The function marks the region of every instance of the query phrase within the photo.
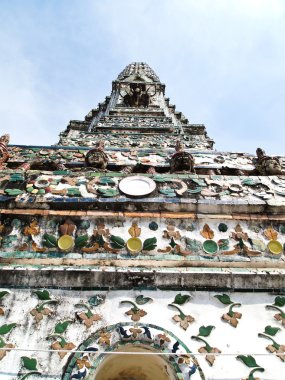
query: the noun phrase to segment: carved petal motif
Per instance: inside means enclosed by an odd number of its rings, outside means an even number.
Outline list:
[[[230,316],[230,315],[226,313],[227,314],[223,314],[222,319],[227,322],[229,322],[230,325],[234,327],[237,327],[238,323],[238,319],[241,319],[242,315],[241,313],[235,312],[234,311],[233,316]]]
[[[216,358],[214,354],[217,353],[221,353],[221,351],[217,348],[212,348],[210,353],[209,354],[205,347],[200,347],[198,350],[199,353],[203,353],[208,354],[205,357],[206,361],[208,362],[210,366],[213,366],[214,363]]]
[[[134,321],[139,321],[141,317],[145,316],[146,314],[147,316],[147,312],[146,312],[142,309],[138,309],[138,311],[133,308],[131,309],[124,314],[129,315],[131,315],[131,319]]]
[[[89,361],[88,362],[88,358],[87,356],[83,356],[82,359],[78,359],[76,360],[76,364],[79,370],[83,369],[84,367],[88,368],[91,368],[91,365]]]
[[[51,348],[54,350],[71,350],[75,348],[76,347],[72,342],[66,343],[62,348],[58,341],[57,341],[53,343],[52,342]],[[63,352],[58,352],[58,354],[62,360],[65,356],[66,356],[67,352]]]
[[[211,229],[208,224],[205,224],[201,232],[199,233],[206,239],[212,239],[214,237],[214,233]]]
[[[264,235],[265,235],[267,239],[272,240],[277,240],[278,234],[278,232],[272,228],[271,227],[269,228],[264,231]]]
[[[136,338],[142,331],[141,329],[135,328],[130,328],[130,332],[131,332],[134,338]]]
[[[40,233],[40,229],[37,223],[37,221],[33,221],[33,223],[32,221],[28,227],[25,227],[24,231],[24,235],[26,236],[31,235],[38,235]]]
[[[2,360],[6,355],[6,353],[10,351],[10,349],[14,348],[16,346],[12,345],[14,344],[8,343],[2,348],[6,348],[6,350],[0,350],[0,360]]]
[[[274,317],[277,321],[281,321],[282,325],[285,326],[285,318],[282,317],[280,313],[276,314],[275,313]]]
[[[174,321],[179,322],[180,326],[181,327],[185,330],[187,330],[187,329],[190,324],[190,323],[194,322],[195,319],[190,315],[188,315],[183,318],[182,318],[178,315],[174,315],[173,318]]]
[[[89,328],[94,324],[92,323],[98,321],[102,319],[100,315],[96,314],[94,314],[90,317],[88,317],[86,313],[82,312],[83,313],[79,313],[78,316],[83,322],[87,328]]]
[[[41,320],[42,320],[44,315],[48,315],[52,314],[53,311],[52,310],[48,308],[45,308],[40,312],[35,309],[32,309],[30,312],[31,315],[34,316],[35,319],[38,324]]]
[[[130,227],[128,231],[131,236],[134,237],[139,237],[141,233],[141,228],[138,227],[137,223],[133,223],[132,226],[133,227]]]
[[[168,343],[172,340],[165,334],[158,334],[158,335],[160,346],[162,346],[166,343]]]
[[[100,339],[99,337],[98,343],[101,344],[110,345],[110,342],[111,334],[107,332],[101,332],[100,335]]]

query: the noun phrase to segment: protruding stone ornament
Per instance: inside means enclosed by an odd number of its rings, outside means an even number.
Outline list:
[[[282,170],[280,162],[278,158],[276,157],[266,156],[265,151],[260,148],[257,148],[256,152],[257,156],[257,160],[255,166],[255,168],[258,173],[258,174],[265,175],[277,175],[282,174]]]
[[[175,147],[176,153],[173,154],[170,160],[170,170],[172,173],[177,172],[186,171],[191,173],[195,173],[194,166],[194,157],[189,153],[184,151],[184,146],[181,141],[178,140]]]
[[[91,167],[98,169],[105,170],[107,166],[108,162],[108,157],[104,150],[105,145],[103,141],[99,141],[94,149],[91,149],[87,154],[85,158],[86,166]]]
[[[10,138],[9,134],[5,134],[0,137],[0,168],[1,170],[3,168],[3,164],[8,161],[9,155],[7,146],[9,143]]]

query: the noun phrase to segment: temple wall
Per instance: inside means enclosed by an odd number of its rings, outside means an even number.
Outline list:
[[[36,379],[39,375],[31,375],[35,369],[41,373],[41,378],[58,379],[67,371],[65,377],[82,373],[85,367],[80,369],[79,360],[85,355],[85,362],[100,364],[103,359],[105,350],[116,350],[118,342],[123,345],[129,343],[147,345],[160,352],[171,353],[177,340],[180,345],[172,357],[177,362],[180,357],[180,369],[187,379],[189,368],[198,361],[199,367],[190,379],[244,379],[254,367],[248,367],[236,356],[243,355],[252,355],[260,367],[265,368],[263,373],[255,373],[262,379],[284,379],[285,342],[284,319],[280,318],[280,313],[285,311],[285,297],[263,292],[255,293],[234,292],[230,293],[202,291],[148,290],[115,290],[107,291],[99,290],[79,291],[75,290],[51,289],[45,292],[27,289],[10,288],[1,300],[0,333],[6,344],[12,344],[16,350],[8,351],[0,362],[1,379],[20,379],[24,374],[31,373],[29,378]],[[217,355],[207,357],[211,364],[197,351],[206,344],[190,337],[199,335],[199,328],[201,338],[215,350]],[[97,349],[99,353],[77,354],[78,358],[72,362],[70,352],[82,347]],[[68,351],[62,358],[53,350],[63,348],[58,344],[63,337],[65,341],[62,347]],[[279,345],[280,358],[278,357],[270,339],[274,339]],[[8,333],[4,333],[3,326],[14,324]],[[25,363],[21,357],[36,359],[36,363],[30,361]],[[193,353],[193,357],[186,358],[187,348]],[[92,377],[94,372],[86,368],[88,375]],[[232,304],[232,316],[227,315]],[[201,330],[200,326],[206,326],[206,331]],[[123,335],[118,332],[121,326]],[[220,357],[216,349],[222,352]],[[267,352],[266,347],[273,352]],[[257,336],[261,333],[266,336]]]

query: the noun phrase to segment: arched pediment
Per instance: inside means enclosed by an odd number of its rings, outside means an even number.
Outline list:
[[[98,330],[78,346],[77,350],[70,356],[62,376],[62,380],[78,379],[91,380],[123,380],[127,379],[146,380],[151,380],[154,378],[157,380],[189,380],[189,373],[195,373],[195,379],[205,380],[203,372],[197,360],[186,345],[171,332],[153,324],[131,323],[125,323],[111,325],[103,329]]]

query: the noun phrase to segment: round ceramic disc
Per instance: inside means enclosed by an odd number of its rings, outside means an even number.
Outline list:
[[[68,250],[72,248],[74,244],[74,240],[72,236],[68,235],[64,235],[60,237],[58,241],[58,247],[62,250]]]
[[[218,244],[213,240],[205,240],[203,244],[203,248],[204,252],[205,252],[209,254],[215,254],[218,250]]]
[[[229,186],[229,189],[233,192],[242,192],[243,190],[242,186],[241,186],[237,184],[232,184],[234,185]]]
[[[120,181],[119,185],[119,189],[124,193],[131,196],[144,196],[149,194],[153,191],[154,191],[156,187],[156,183],[151,179],[147,177],[141,176],[129,176],[131,177],[127,177]]]
[[[44,179],[40,179],[35,182],[35,186],[38,188],[45,188],[49,186],[49,181]]]
[[[270,240],[267,246],[268,246],[269,251],[273,254],[277,254],[276,255],[281,253],[283,249],[282,245],[279,241],[275,240]]]
[[[127,244],[127,248],[129,251],[129,252],[134,254],[140,252],[142,249],[142,241],[138,238],[135,237],[133,238],[128,239]]]

